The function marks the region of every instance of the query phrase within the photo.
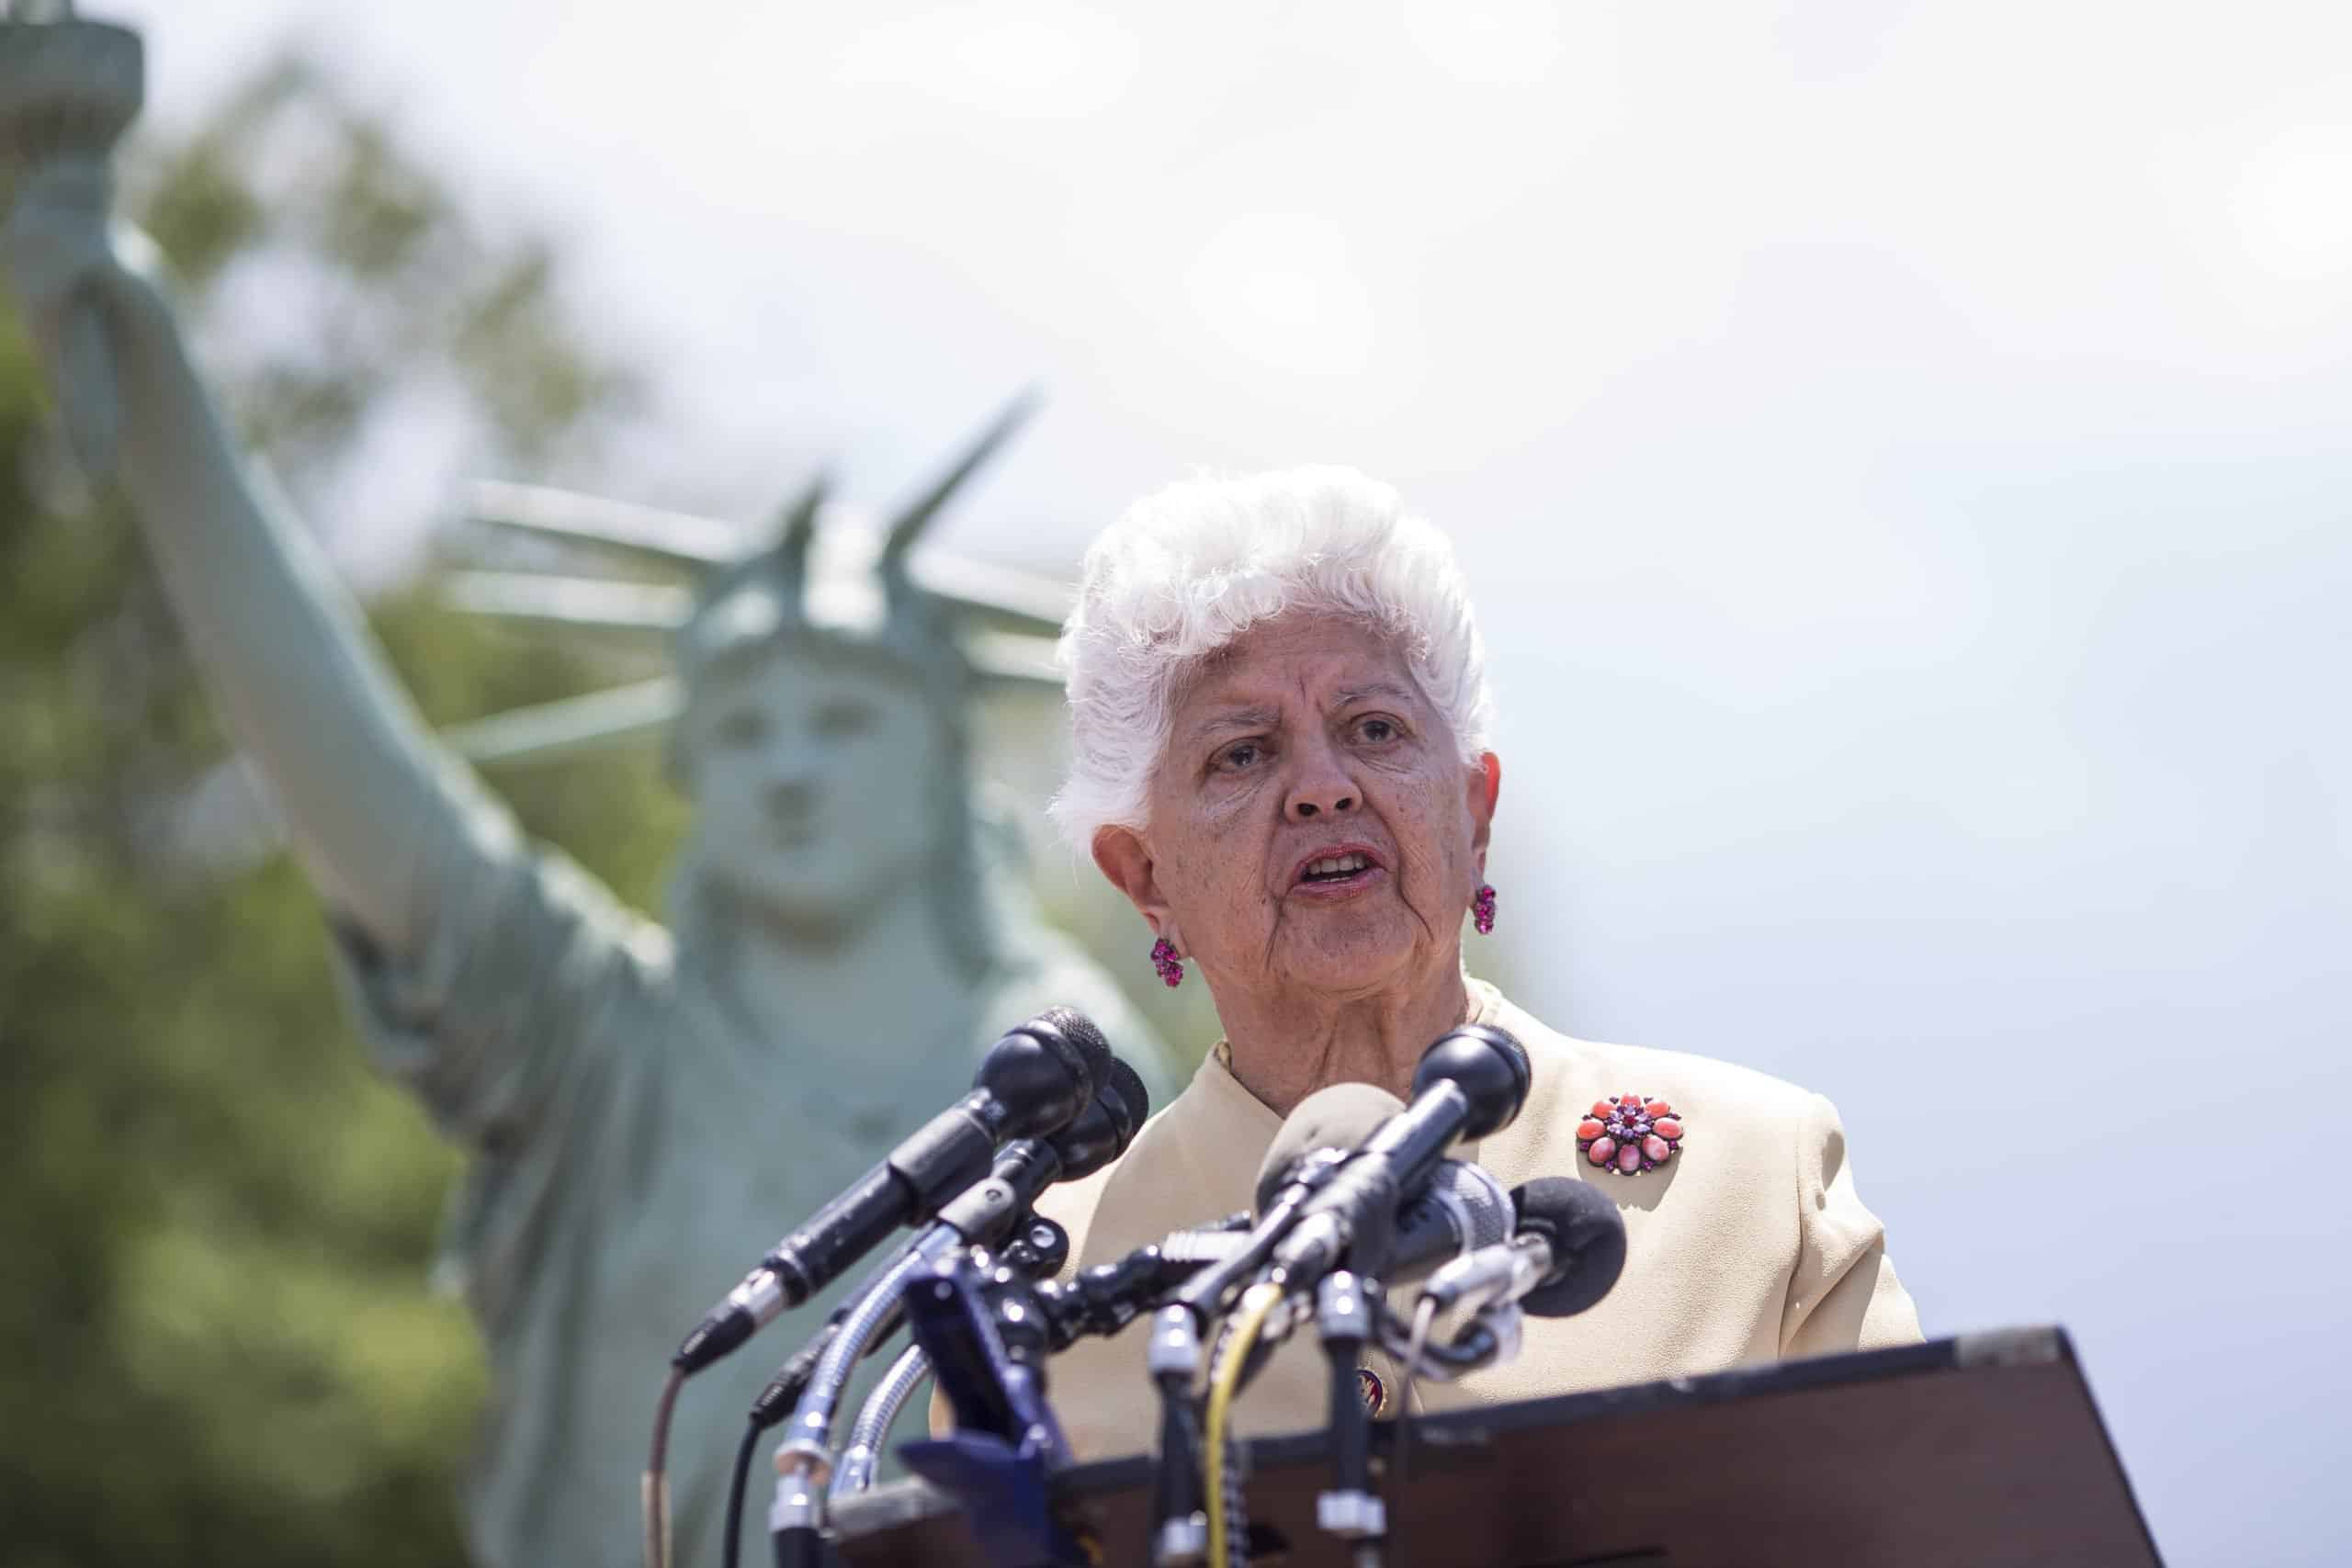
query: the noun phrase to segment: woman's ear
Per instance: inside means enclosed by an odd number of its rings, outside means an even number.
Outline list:
[[[1484,856],[1489,841],[1493,818],[1498,803],[1502,776],[1499,756],[1492,751],[1485,751],[1468,773],[1468,803],[1473,823],[1473,846],[1483,869]]]
[[[1155,863],[1147,845],[1134,829],[1118,826],[1106,826],[1096,830],[1090,846],[1092,858],[1104,877],[1120,890],[1151,926],[1155,933],[1182,942],[1169,928],[1171,922],[1170,912],[1157,885]]]

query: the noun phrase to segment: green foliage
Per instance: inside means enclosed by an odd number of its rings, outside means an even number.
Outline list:
[[[480,434],[483,457],[532,467],[597,435],[634,398],[635,377],[581,339],[560,304],[550,245],[537,234],[487,236],[435,172],[411,159],[386,123],[340,96],[328,78],[299,60],[261,71],[195,133],[173,146],[141,150],[125,175],[134,207],[169,256],[198,324],[232,328],[201,333],[243,428],[297,490],[347,460],[370,422],[418,399],[458,400]],[[258,310],[234,288],[240,277],[265,281],[272,308]],[[232,320],[207,322],[215,302]]]
[[[0,1564],[410,1564],[462,1561],[455,1502],[486,1372],[462,1309],[425,1288],[439,1213],[456,1162],[405,1097],[370,1074],[334,998],[317,901],[283,858],[224,874],[212,846],[188,841],[183,803],[221,763],[224,746],[129,521],[118,504],[56,505],[40,378],[10,321],[0,319]],[[149,152],[133,185],[140,217],[175,259],[207,339],[256,345],[225,366],[228,399],[296,482],[334,479],[374,419],[423,385],[465,412],[486,456],[529,457],[593,436],[629,383],[571,334],[543,244],[482,239],[441,182],[304,66],[268,71],[186,141]],[[574,657],[459,620],[419,587],[377,606],[378,627],[427,715],[443,721],[581,691],[598,678]],[[498,779],[530,829],[571,844],[628,896],[649,902],[684,815],[645,755]],[[235,285],[261,265],[307,280],[258,314]]]

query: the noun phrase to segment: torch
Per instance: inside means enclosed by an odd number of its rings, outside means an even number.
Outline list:
[[[69,0],[14,0],[0,26],[0,155],[19,189],[28,173],[40,167],[105,185],[110,181],[109,154],[143,104],[143,52],[140,36],[125,28],[75,17]],[[104,322],[95,299],[72,300],[62,316],[59,398],[67,436],[85,473],[96,480],[112,474],[119,442],[120,412]]]

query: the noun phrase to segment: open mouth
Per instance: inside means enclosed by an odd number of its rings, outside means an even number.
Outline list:
[[[1384,873],[1379,858],[1367,849],[1340,847],[1303,862],[1294,875],[1294,887],[1319,892],[1338,892],[1364,886]]]

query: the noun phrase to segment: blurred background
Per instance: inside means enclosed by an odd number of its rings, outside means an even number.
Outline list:
[[[1930,1334],[2055,1320],[2070,1328],[2160,1547],[2173,1562],[2338,1561],[2352,1239],[2330,1126],[2352,1098],[2352,13],[2337,6],[1774,2],[1697,9],[1601,5],[992,6],[127,0],[96,13],[145,33],[151,104],[124,168],[131,206],[176,261],[207,367],[350,575],[422,706],[444,724],[600,683],[595,650],[483,627],[437,605],[458,484],[480,475],[564,484],[756,525],[821,462],[873,507],[903,496],[1018,385],[1040,384],[1047,410],[936,533],[946,548],[1060,575],[1126,499],[1191,469],[1348,461],[1391,479],[1456,539],[1483,613],[1502,704],[1501,924],[1476,965],[1574,1032],[1732,1057],[1829,1094]],[[453,1492],[484,1375],[468,1322],[426,1280],[451,1155],[365,1065],[331,994],[315,902],[222,785],[220,740],[123,518],[57,463],[39,385],[9,321],[0,348],[0,1562],[456,1562]],[[649,748],[491,773],[525,818],[650,909],[683,812]],[[1141,980],[1145,935],[1039,830],[1040,895]],[[1049,706],[993,714],[989,769],[1032,817],[1056,768]],[[1194,1053],[1215,1025],[1183,996],[1144,998]]]

